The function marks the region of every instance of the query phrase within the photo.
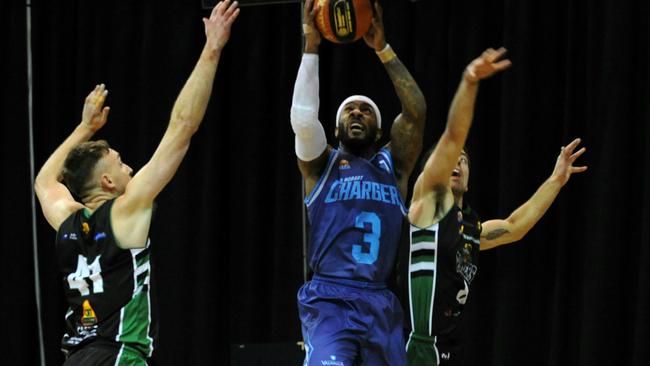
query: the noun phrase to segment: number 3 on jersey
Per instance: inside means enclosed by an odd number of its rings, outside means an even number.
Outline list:
[[[379,216],[373,212],[366,212],[365,211],[357,215],[355,221],[355,227],[366,230],[368,224],[370,227],[370,232],[366,232],[363,237],[364,242],[370,244],[369,252],[362,252],[362,245],[356,244],[352,245],[352,254],[354,258],[358,263],[367,264],[373,264],[378,259],[380,243],[381,223]]]

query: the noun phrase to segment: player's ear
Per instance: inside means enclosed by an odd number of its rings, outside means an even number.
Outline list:
[[[108,191],[112,190],[115,186],[115,185],[112,181],[111,177],[107,174],[105,173],[101,175],[100,179],[100,183],[102,190]]]

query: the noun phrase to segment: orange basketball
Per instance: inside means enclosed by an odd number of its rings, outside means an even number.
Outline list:
[[[368,30],[372,24],[373,10],[372,5],[370,0],[317,0],[320,7],[319,11],[315,16],[315,23],[322,36],[329,41],[336,43],[347,43],[355,41],[362,37]]]

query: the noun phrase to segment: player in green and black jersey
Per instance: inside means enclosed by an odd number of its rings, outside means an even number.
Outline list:
[[[66,315],[67,329],[61,344],[67,355],[65,365],[145,365],[153,350],[155,334],[155,315],[150,294],[151,275],[149,234],[155,198],[173,177],[189,147],[190,139],[199,127],[205,113],[221,52],[229,38],[231,26],[239,13],[237,2],[223,1],[216,5],[209,18],[203,18],[206,42],[198,62],[175,102],[167,129],[158,147],[149,162],[132,177],[133,170],[121,160],[120,154],[103,141],[88,141],[106,122],[109,108],[103,106],[108,92],[102,84],[97,86],[86,98],[81,122],[67,139],[51,155],[38,173],[35,182],[35,190],[46,219],[57,232],[56,243],[56,255],[70,309]]]
[[[462,348],[459,332],[459,325],[464,305],[469,294],[471,284],[477,272],[479,251],[516,241],[525,235],[546,211],[572,173],[585,171],[587,167],[573,167],[573,162],[584,152],[584,148],[573,152],[581,140],[577,139],[561,150],[552,174],[529,200],[504,220],[491,220],[481,223],[478,217],[463,201],[463,195],[468,190],[469,168],[469,156],[463,148],[471,123],[479,81],[510,66],[509,60],[500,60],[506,49],[488,49],[466,68],[450,109],[446,128],[437,144],[426,159],[424,167],[416,182],[409,212],[410,232],[408,290],[411,331],[407,345],[408,362],[410,366],[459,365]]]

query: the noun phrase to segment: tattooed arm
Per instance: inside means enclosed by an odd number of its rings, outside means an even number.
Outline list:
[[[402,196],[406,198],[408,179],[416,163],[422,148],[422,141],[426,111],[426,102],[422,92],[409,72],[386,42],[383,27],[382,9],[378,2],[375,2],[375,14],[372,20],[372,26],[364,37],[365,42],[377,52],[391,79],[402,106],[402,112],[396,117],[391,129],[391,141],[386,147],[390,149],[392,153],[399,186]]]
[[[518,208],[506,220],[490,220],[483,223],[481,235],[480,249],[485,250],[517,241],[523,238],[530,229],[535,225],[548,209],[557,196],[560,190],[569,179],[571,174],[583,172],[588,168],[586,166],[576,167],[572,165],[575,160],[587,150],[583,147],[574,153],[575,148],[580,143],[580,139],[575,139],[567,147],[562,147],[552,174],[538,189],[528,201]]]

